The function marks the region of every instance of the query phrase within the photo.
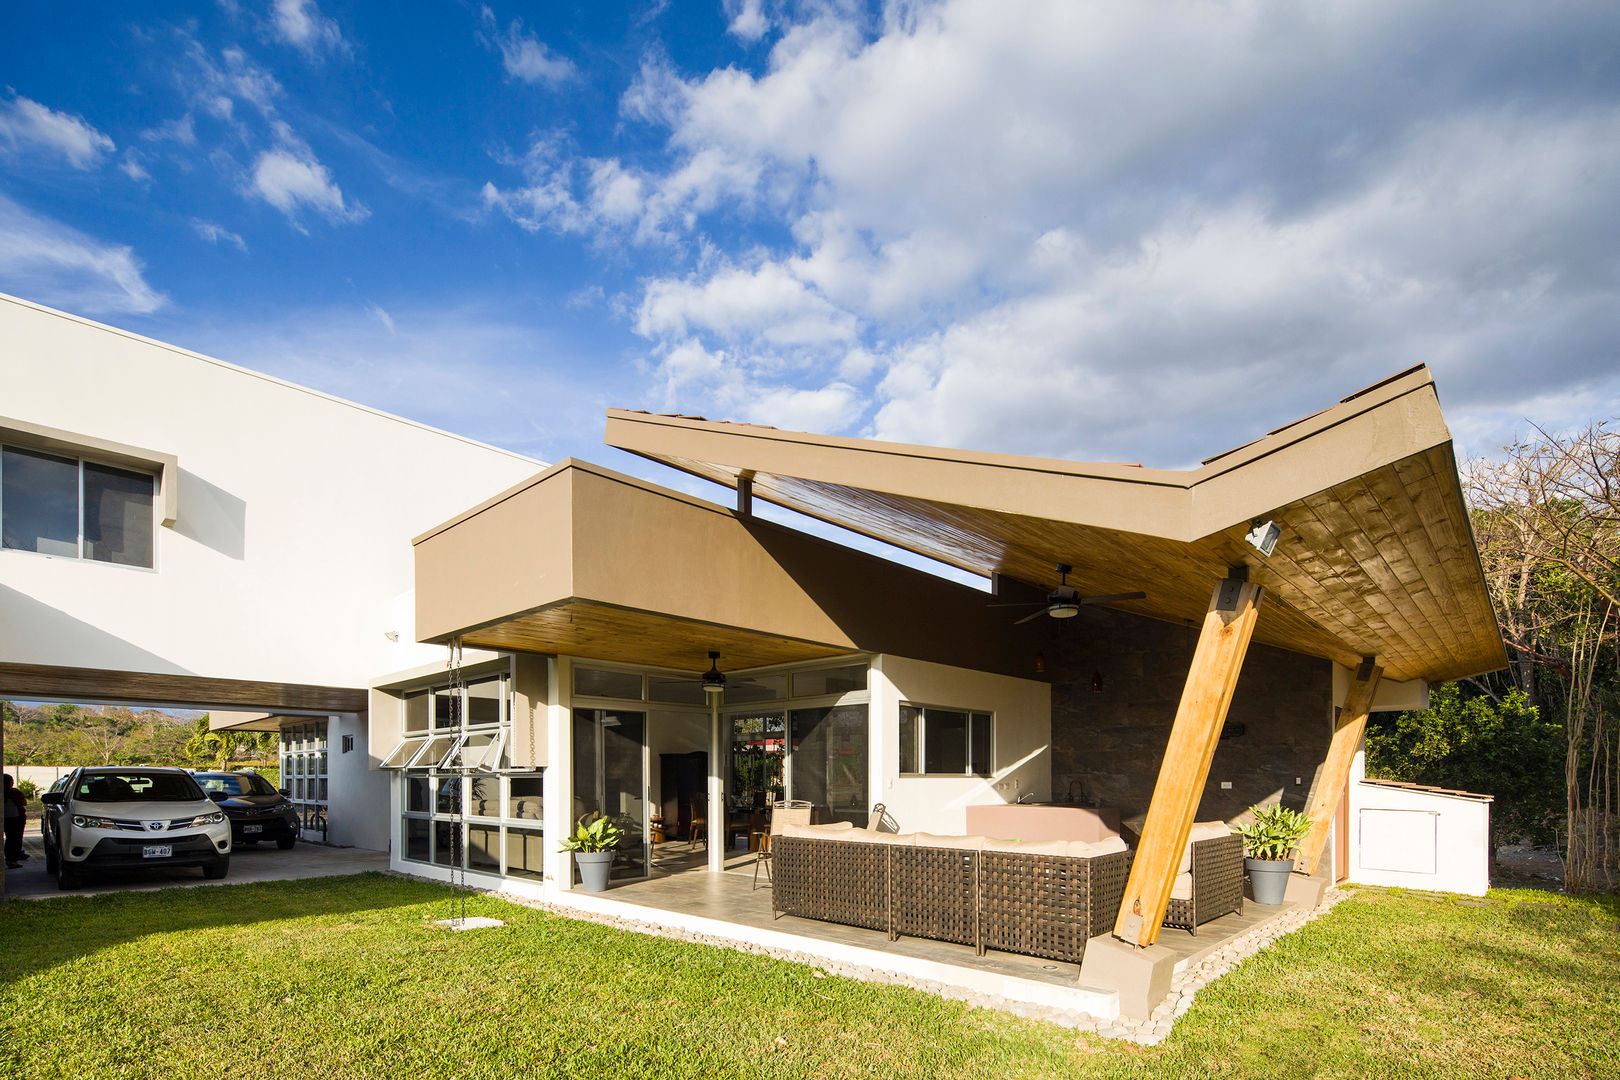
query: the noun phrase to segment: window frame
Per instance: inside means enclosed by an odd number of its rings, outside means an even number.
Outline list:
[[[990,779],[996,775],[996,714],[995,710],[973,709],[956,706],[930,705],[909,701],[900,701],[899,710],[914,709],[919,713],[916,729],[916,744],[913,749],[915,770],[907,771],[903,765],[906,755],[905,739],[901,713],[897,713],[897,733],[900,739],[897,773],[901,777],[910,779],[953,778],[969,778]],[[967,717],[968,723],[964,733],[965,744],[963,750],[965,769],[959,772],[927,771],[928,714],[930,710],[942,713],[952,713]],[[988,744],[990,761],[981,769],[976,769],[973,754],[975,729],[981,721],[988,723]]]
[[[163,471],[149,466],[109,460],[76,449],[39,446],[13,440],[0,439],[0,525],[4,519],[4,454],[9,451],[55,459],[60,462],[73,462],[76,481],[76,533],[74,554],[47,552],[0,545],[0,551],[47,558],[70,559],[83,563],[117,567],[137,571],[156,572],[158,568],[160,517],[163,505]],[[87,556],[85,552],[87,519],[85,471],[87,465],[146,478],[150,484],[148,503],[148,539],[149,565]]]

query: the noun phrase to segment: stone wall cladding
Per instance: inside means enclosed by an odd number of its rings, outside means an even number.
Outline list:
[[[1048,621],[1050,637],[1045,653],[1052,686],[1052,798],[1120,808],[1126,823],[1146,812],[1197,638],[1197,629],[1098,608],[1083,608],[1076,618]],[[1280,801],[1302,810],[1314,776],[1325,755],[1330,736],[1332,677],[1329,661],[1256,644],[1248,651],[1227,720],[1244,726],[1245,734],[1219,742],[1197,820],[1232,819],[1256,803]],[[1101,676],[1101,689],[1092,690],[1093,675]],[[1233,783],[1230,790],[1220,789],[1221,780]]]

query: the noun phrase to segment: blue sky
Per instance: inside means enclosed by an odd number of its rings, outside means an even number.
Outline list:
[[[882,5],[762,0],[566,5],[245,0],[185,5],[80,5],[14,0],[0,14],[0,289],[550,460],[571,455],[628,467],[600,444],[603,409],[617,405],[978,449],[1185,467],[1414,363],[1430,363],[1462,450],[1487,453],[1532,419],[1556,428],[1620,414],[1620,4],[1498,2],[1107,4],[973,0]]]

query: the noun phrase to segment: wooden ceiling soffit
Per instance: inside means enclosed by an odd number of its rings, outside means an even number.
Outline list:
[[[709,666],[708,651],[720,651],[722,670],[738,670],[847,655],[850,648],[799,640],[576,599],[564,601],[462,633],[466,646],[564,655],[613,662],[647,665],[700,672]]]
[[[1272,593],[1255,630],[1254,641],[1354,665],[1365,655],[1378,655],[1389,679],[1450,679],[1500,668],[1505,656],[1463,503],[1449,440],[1427,372],[1418,368],[1186,473],[975,454],[777,432],[773,429],[610,411],[608,443],[729,487],[748,473],[753,495],[974,573],[1007,575],[1047,589],[1058,584],[1055,563],[1073,563],[1069,581],[1085,595],[1146,590],[1147,598],[1113,606],[1146,616],[1194,625],[1206,605],[1209,583],[1241,564]],[[1272,557],[1264,557],[1243,539],[1253,517],[1275,520],[1284,533]],[[1041,500],[1041,492],[1076,485],[1109,493],[1107,513],[1066,498]],[[966,481],[955,494],[938,498],[937,479],[954,476]],[[1180,500],[1177,522],[1166,521],[1165,499]],[[849,483],[856,464],[874,465]]]
[[[44,700],[80,700],[205,709],[222,708],[271,712],[280,710],[332,713],[365,713],[369,707],[366,689],[248,680],[10,663],[0,663],[0,696],[29,697]]]

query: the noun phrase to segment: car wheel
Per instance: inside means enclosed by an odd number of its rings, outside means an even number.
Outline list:
[[[203,875],[206,879],[213,880],[218,880],[226,877],[229,869],[229,860],[227,859],[216,864],[203,866]]]
[[[297,839],[295,836],[285,836],[287,837],[278,838],[276,842],[277,848],[281,850],[290,850],[295,846]]]
[[[58,857],[56,872],[57,883],[59,890],[66,891],[76,888],[81,882],[81,876],[77,871],[70,869],[67,861]]]
[[[58,853],[54,843],[48,843],[44,845],[44,863],[46,874],[57,874],[59,859]]]

